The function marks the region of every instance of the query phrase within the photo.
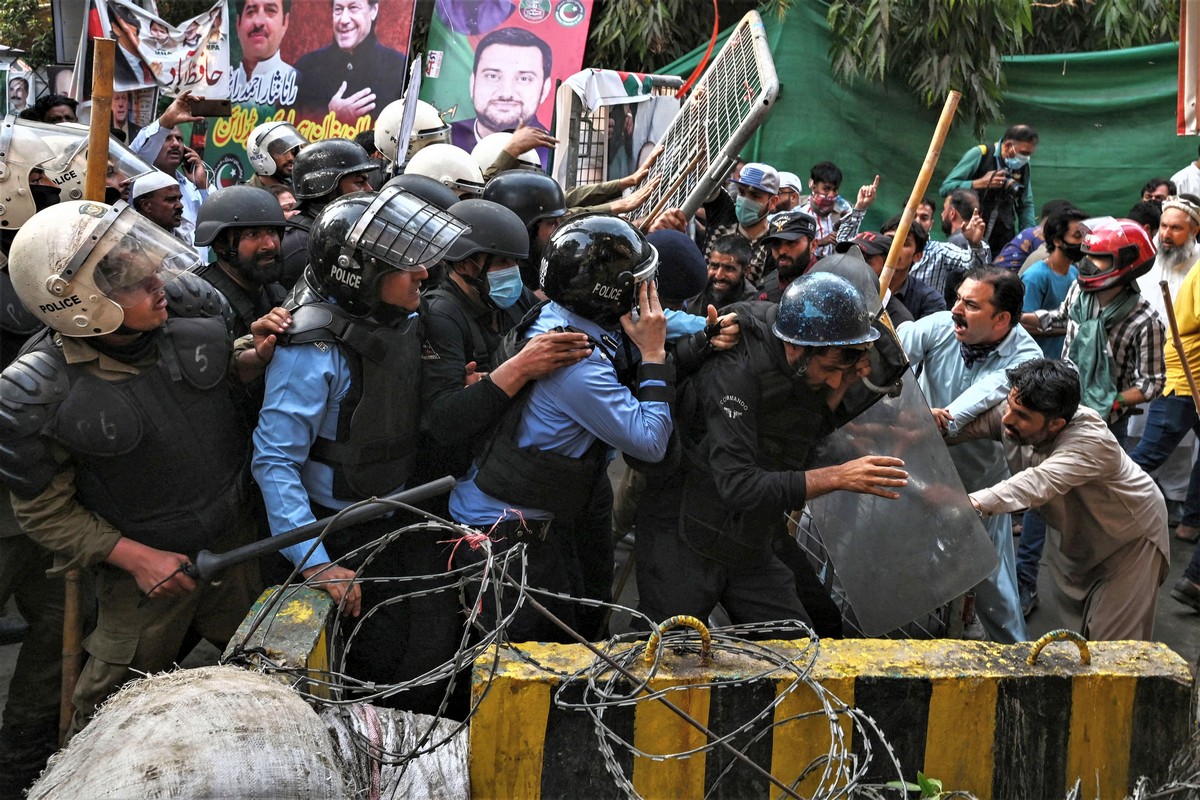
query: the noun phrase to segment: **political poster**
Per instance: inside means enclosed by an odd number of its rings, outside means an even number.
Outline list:
[[[428,37],[425,73],[420,98],[434,105],[452,125],[452,144],[471,152],[479,140],[495,132],[511,130],[523,124],[548,129],[553,116],[555,86],[581,68],[593,2],[589,0],[436,0]],[[539,150],[544,169],[549,167],[550,150]]]
[[[373,127],[380,110],[403,95],[415,0],[229,0],[229,15],[232,22],[230,93],[232,116],[210,120],[204,158],[216,171],[216,186],[234,185],[251,177],[244,147],[251,131],[261,123],[276,119],[291,122],[309,142],[330,138],[350,138]]]
[[[90,43],[97,38],[113,38],[118,44],[114,63],[113,92],[126,92],[154,87],[170,98],[189,90],[196,98],[228,99],[230,62],[229,23],[225,0],[219,0],[206,12],[175,26],[127,0],[89,0],[86,45],[79,49],[73,74],[74,88],[69,94],[82,102],[90,99],[91,83],[86,77],[90,75],[94,49]]]

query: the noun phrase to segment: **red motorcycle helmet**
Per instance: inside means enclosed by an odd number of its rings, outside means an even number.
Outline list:
[[[1098,263],[1091,258],[1086,257],[1079,262],[1077,280],[1083,292],[1096,292],[1127,284],[1150,271],[1156,254],[1156,250],[1149,236],[1143,228],[1132,220],[1107,217],[1087,219],[1079,224],[1085,235],[1081,250],[1086,256],[1111,258],[1111,264]]]

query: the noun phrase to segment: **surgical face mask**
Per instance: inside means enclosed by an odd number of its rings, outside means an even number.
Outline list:
[[[1018,153],[1013,156],[1005,158],[1005,165],[1011,170],[1019,170],[1029,163],[1030,159],[1029,155],[1023,155]]]
[[[523,286],[519,266],[514,266],[500,270],[489,272],[487,276],[489,297],[500,309],[506,309],[510,307],[521,297]]]
[[[753,225],[760,221],[764,215],[764,204],[755,201],[745,196],[739,196],[735,202],[735,211],[738,222],[743,226],[748,227]]]

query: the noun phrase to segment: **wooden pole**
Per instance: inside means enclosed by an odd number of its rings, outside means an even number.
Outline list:
[[[1168,320],[1173,345],[1180,359],[1182,367],[1197,413],[1200,414],[1200,394],[1197,390],[1197,385],[1184,349],[1179,331],[1169,287],[1165,280],[1159,283]]]
[[[65,593],[63,629],[61,688],[59,730],[59,745],[63,745],[72,720],[74,710],[72,699],[82,663],[83,616],[82,605],[82,572],[78,569],[71,569],[64,575],[64,589]]]
[[[111,126],[111,107],[113,96],[113,76],[116,41],[112,39],[94,39],[92,102],[84,199],[95,202],[103,202],[105,193],[109,151],[109,133]]]
[[[95,202],[104,201],[108,166],[115,46],[114,39],[94,39],[92,103],[84,194],[84,199]],[[59,735],[60,744],[64,743],[74,712],[72,700],[83,662],[83,615],[82,574],[79,569],[71,569],[64,576],[64,607]]]
[[[927,154],[902,215],[899,226],[893,235],[893,241],[886,258],[884,267],[880,277],[880,299],[884,298],[894,273],[896,262],[903,247],[913,219],[930,181],[939,159],[943,145],[961,97],[961,93],[952,90],[947,97],[928,149]]]

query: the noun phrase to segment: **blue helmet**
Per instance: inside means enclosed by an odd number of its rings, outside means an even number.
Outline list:
[[[791,283],[782,297],[773,329],[774,334],[783,341],[799,346],[852,346],[869,344],[879,338],[879,333],[874,327],[863,296],[847,279],[829,273],[815,272],[800,277]]]

